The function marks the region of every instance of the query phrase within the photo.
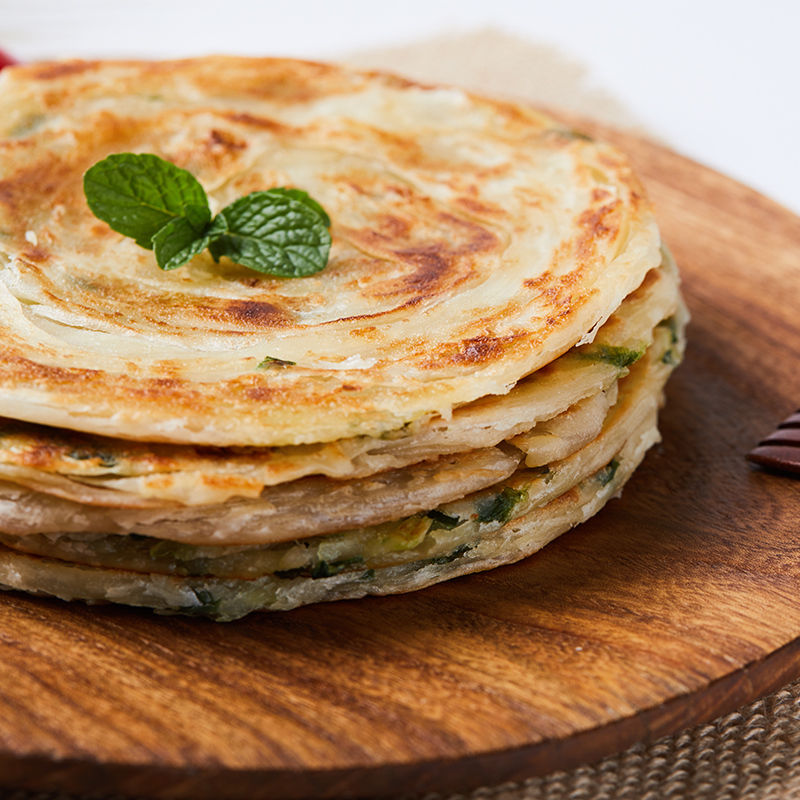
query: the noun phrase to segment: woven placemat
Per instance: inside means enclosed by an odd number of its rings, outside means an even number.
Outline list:
[[[637,744],[622,753],[567,772],[557,772],[521,783],[481,789],[469,795],[471,800],[643,800],[787,800],[800,797],[800,685],[798,681],[764,699],[754,702],[738,711],[721,717],[709,724],[699,725],[650,744]],[[467,796],[457,795],[448,800],[459,800]]]
[[[699,725],[650,744],[637,744],[622,753],[567,772],[560,771],[520,783],[481,788],[468,795],[428,795],[425,800],[790,800],[800,797],[800,680],[772,695],[707,724]],[[73,795],[0,790],[1,800],[101,800],[99,795]],[[102,796],[102,800],[121,800],[121,796]]]

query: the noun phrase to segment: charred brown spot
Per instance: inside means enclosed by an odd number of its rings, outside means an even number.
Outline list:
[[[233,122],[244,125],[270,131],[284,135],[287,135],[298,132],[298,129],[270,118],[259,116],[244,112],[223,114],[226,118]]]
[[[248,399],[259,402],[266,402],[270,400],[274,397],[274,391],[269,387],[262,385],[248,387],[245,391],[245,394]]]
[[[544,289],[554,280],[553,275],[549,272],[545,272],[534,278],[524,279],[523,284],[526,288],[533,289]]]
[[[388,214],[381,216],[378,222],[380,229],[389,236],[400,237],[408,235],[411,228],[411,223],[407,220]]]
[[[203,484],[209,487],[223,489],[229,489],[256,490],[260,489],[262,485],[260,481],[237,475],[213,474],[204,474],[201,479]]]
[[[107,224],[103,223],[92,223],[89,228],[89,233],[94,237],[98,237],[103,236],[108,234],[110,230],[111,230]]]
[[[353,83],[337,68],[331,65],[310,61],[294,61],[288,64],[280,59],[260,59],[259,71],[255,74],[250,70],[244,70],[240,73],[241,79],[239,85],[241,91],[256,97],[268,99],[272,101],[290,104],[307,102],[318,97],[328,97],[336,93],[353,89]],[[229,78],[226,72],[221,79],[223,87],[228,90]]]
[[[579,218],[579,224],[594,238],[599,238],[618,230],[618,225],[613,222],[610,217],[617,209],[618,203],[603,206],[597,209],[587,209]]]
[[[471,197],[463,196],[456,199],[455,203],[466,210],[477,215],[503,215],[503,209],[487,203],[479,201]]]
[[[23,259],[30,262],[40,262],[48,260],[50,257],[50,252],[42,247],[36,246],[37,247],[30,248],[26,250],[21,254]]]
[[[4,372],[12,374],[16,377],[33,382],[41,380],[50,383],[61,384],[78,382],[100,375],[100,371],[89,369],[67,368],[39,363],[23,357],[6,352],[3,361],[0,366],[5,367]]]
[[[456,255],[470,254],[488,251],[499,248],[500,242],[496,234],[482,225],[473,221],[447,213],[441,213],[437,217],[451,228],[459,229],[464,235],[464,239],[451,248],[451,252]]]
[[[620,221],[615,217],[620,205],[620,200],[594,209],[588,209],[579,216],[578,222],[583,231],[576,241],[577,256],[583,261],[595,253],[598,240],[606,238],[612,238],[620,231]]]
[[[254,288],[260,284],[262,279],[261,278],[253,277],[242,276],[237,278],[237,281],[240,285],[245,286],[250,288]]]
[[[28,169],[22,170],[0,182],[0,202],[16,209],[21,210],[29,206],[35,207],[37,212],[41,211],[41,199],[47,197],[52,205],[54,199],[63,188],[70,175],[70,168],[52,156],[41,161]]]
[[[229,302],[225,308],[225,312],[231,317],[238,321],[247,323],[254,326],[263,327],[283,327],[291,324],[292,320],[283,309],[270,303],[258,301],[244,300]]]
[[[159,475],[148,475],[147,478],[148,486],[152,489],[159,489],[164,490],[170,488],[175,485],[175,479],[172,475],[166,474]]]
[[[435,243],[394,251],[395,255],[414,264],[418,265],[418,269],[403,281],[410,287],[415,289],[428,287],[439,280],[455,263],[458,257],[488,251],[496,248],[499,242],[495,234],[480,225],[449,214],[440,214],[439,217],[451,227],[457,227],[468,234],[464,239],[453,244]]]
[[[344,183],[355,192],[360,195],[364,196],[369,195],[369,192],[360,184],[353,180],[348,180],[344,182]]]
[[[478,363],[500,354],[503,349],[501,340],[494,337],[483,336],[479,336],[463,340],[463,350],[458,354],[454,360],[461,363]]]
[[[45,469],[59,463],[64,456],[64,447],[50,444],[38,441],[32,441],[23,449],[15,453],[4,454],[4,459],[5,463],[16,463],[30,467]],[[11,458],[7,458],[10,454]]]
[[[419,247],[394,252],[403,260],[417,265],[417,269],[411,274],[401,279],[402,291],[409,291],[417,293],[424,292],[432,288],[449,269],[452,260],[435,245]]]
[[[369,339],[373,339],[377,331],[377,326],[365,326],[363,327],[357,328],[350,330],[350,335],[354,337],[359,337]]]
[[[408,238],[401,233],[400,227],[406,225],[404,220],[390,216],[382,216],[377,226],[358,229],[345,229],[341,231],[358,247],[377,251],[412,268],[407,273],[394,279],[378,283],[371,293],[377,297],[410,296],[401,303],[403,308],[415,305],[432,296],[445,287],[453,288],[466,281],[473,272],[474,263],[471,256],[481,253],[500,250],[500,241],[492,231],[470,220],[440,211],[431,218],[440,224],[433,231],[415,230],[416,238],[403,247],[396,247],[397,239]],[[386,232],[387,226],[396,230]]]
[[[466,338],[459,342],[447,344],[435,349],[429,359],[423,366],[434,369],[453,364],[465,366],[478,364],[495,360],[503,356],[509,345],[520,338],[524,338],[524,332],[501,337],[486,334],[474,337]]]
[[[199,394],[188,386],[186,382],[170,378],[148,378],[129,385],[121,384],[119,388],[123,389],[129,394],[141,399],[152,400],[161,403],[168,402],[172,405],[190,407],[196,405]]]
[[[153,378],[138,380],[129,376],[111,376],[99,370],[79,367],[60,367],[37,362],[16,354],[9,347],[0,363],[0,379],[8,384],[25,383],[31,385],[42,383],[48,387],[66,393],[76,392],[82,396],[92,391],[108,396],[111,402],[119,396],[154,399],[160,402],[170,400],[175,405],[198,406],[198,393],[192,390],[185,382],[171,378]]]
[[[385,189],[386,193],[407,200],[412,199],[414,195],[414,191],[410,186],[403,184],[386,184]]]
[[[99,62],[91,61],[73,61],[72,62],[45,64],[40,68],[33,72],[33,76],[40,80],[51,80],[88,71],[95,68]]]
[[[227,132],[216,129],[211,129],[208,139],[208,143],[211,149],[226,151],[239,151],[247,148],[247,143],[243,140],[239,139]]]

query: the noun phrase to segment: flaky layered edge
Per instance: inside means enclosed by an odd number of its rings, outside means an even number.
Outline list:
[[[0,583],[3,587],[93,603],[110,602],[150,608],[160,613],[180,613],[230,621],[257,610],[286,610],[309,603],[412,591],[448,579],[520,560],[596,513],[624,485],[650,446],[659,439],[656,423],[663,385],[683,354],[686,314],[682,306],[676,315],[657,329],[653,344],[620,385],[620,397],[611,410],[600,434],[569,457],[543,467],[523,467],[495,486],[384,527],[317,537],[260,550],[283,548],[283,560],[273,559],[270,573],[248,578],[171,574],[169,565],[178,563],[168,549],[176,544],[138,536],[137,547],[161,571],[146,572],[147,558],[128,569],[69,562],[47,555],[47,542],[37,553],[15,550],[13,538],[4,537],[5,546],[0,551]],[[251,548],[220,548],[220,556],[252,565],[254,552]],[[358,547],[394,536],[394,550],[379,549],[372,555],[359,555]],[[292,567],[291,550],[304,550],[305,560]],[[202,560],[202,553],[216,548],[197,548],[196,556]]]

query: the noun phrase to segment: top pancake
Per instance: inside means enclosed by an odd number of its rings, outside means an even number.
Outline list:
[[[641,186],[618,151],[576,135],[527,106],[477,97],[452,88],[422,86],[396,77],[307,62],[219,57],[173,62],[68,62],[9,68],[0,75],[0,407],[0,415],[126,438],[217,445],[285,445],[384,433],[429,413],[442,413],[486,394],[499,394],[591,334],[660,259],[658,233]],[[191,171],[207,190],[213,213],[247,192],[281,185],[303,188],[322,204],[332,218],[332,254],[326,270],[304,279],[272,278],[203,254],[181,269],[162,273],[152,255],[90,215],[83,196],[82,175],[92,164],[114,152],[152,152]],[[257,368],[266,356],[297,363],[284,368]]]

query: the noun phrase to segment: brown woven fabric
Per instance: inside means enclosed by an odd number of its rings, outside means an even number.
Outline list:
[[[568,772],[557,772],[519,784],[506,784],[491,788],[482,788],[469,795],[430,795],[424,800],[793,800],[800,797],[800,680],[789,686],[736,712],[648,745],[638,744],[619,754]],[[55,793],[32,793],[21,791],[0,792],[1,800],[99,800],[99,796],[77,796]],[[102,800],[123,800],[105,796]]]
[[[766,698],[755,702],[736,712],[647,745],[637,744],[620,754],[568,772],[556,772],[544,777],[531,779],[522,784],[508,784],[493,788],[483,788],[469,795],[469,800],[633,800],[786,800],[800,797],[800,685],[798,681]],[[466,800],[466,796],[451,796],[448,800]]]

